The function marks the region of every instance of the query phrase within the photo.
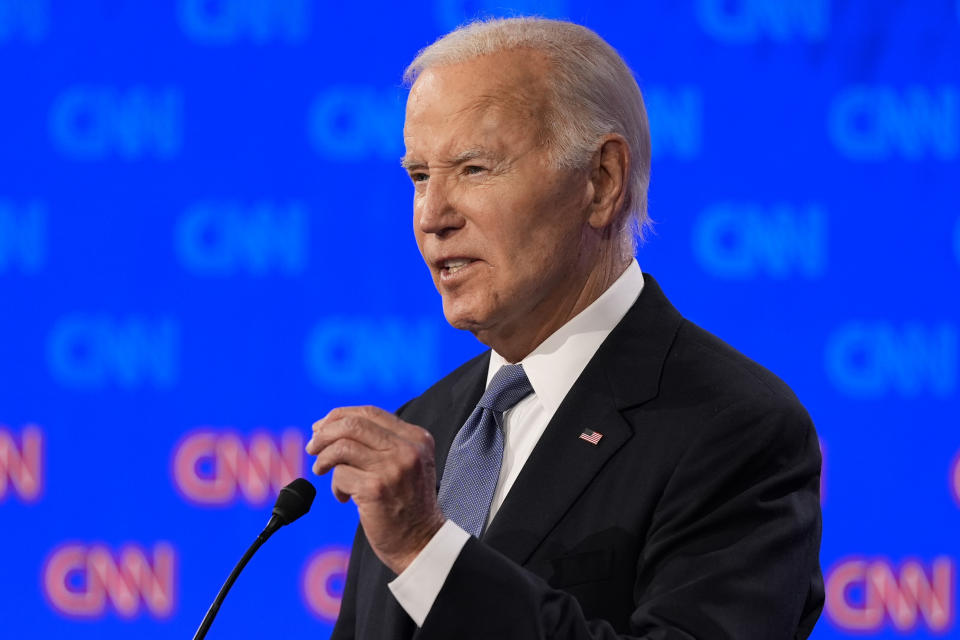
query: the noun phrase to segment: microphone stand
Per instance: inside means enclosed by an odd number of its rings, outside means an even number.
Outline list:
[[[206,635],[226,596],[241,572],[256,552],[269,538],[272,534],[284,524],[275,514],[263,530],[249,547],[234,568],[221,588],[215,599],[209,608],[192,640],[202,640]]]
[[[273,509],[272,515],[267,524],[247,550],[228,577],[203,619],[192,640],[203,640],[229,591],[243,569],[256,552],[280,527],[290,524],[309,511],[317,490],[305,479],[297,478],[281,489]]]

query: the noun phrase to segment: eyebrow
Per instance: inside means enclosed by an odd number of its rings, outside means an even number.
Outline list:
[[[488,150],[480,148],[474,148],[463,151],[444,163],[456,166],[482,157],[492,157],[495,155]],[[423,161],[412,159],[405,156],[400,161],[401,166],[408,171],[426,168],[427,164]]]

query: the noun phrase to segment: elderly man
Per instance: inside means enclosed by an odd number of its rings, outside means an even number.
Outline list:
[[[308,449],[318,475],[332,470],[332,489],[339,500],[354,499],[360,519],[334,638],[515,638],[784,639],[808,637],[821,609],[823,596],[819,564],[819,449],[813,425],[791,391],[775,376],[680,316],[650,276],[643,275],[634,258],[634,234],[645,226],[650,157],[649,134],[640,91],[621,57],[592,31],[569,23],[536,19],[511,19],[469,24],[421,51],[406,73],[411,86],[406,112],[404,165],[414,185],[414,234],[452,325],[471,332],[491,350],[466,363],[394,414],[372,407],[337,408],[315,424]]]

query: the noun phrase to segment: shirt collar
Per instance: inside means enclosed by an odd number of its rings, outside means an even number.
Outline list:
[[[591,304],[550,336],[520,362],[536,395],[550,415],[556,412],[564,398],[602,343],[639,297],[644,285],[643,274],[635,258],[619,278]],[[488,385],[496,372],[507,362],[499,353],[491,351],[487,380]]]

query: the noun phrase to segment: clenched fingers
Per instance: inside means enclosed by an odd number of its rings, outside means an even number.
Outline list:
[[[342,464],[334,469],[331,485],[331,489],[335,497],[339,502],[344,503],[348,501],[352,496],[360,492],[363,483],[366,477],[365,473],[357,469]]]
[[[312,470],[319,475],[332,472],[331,487],[336,498],[343,502],[353,499],[357,506],[362,526],[374,552],[389,567],[399,574],[422,549],[444,522],[444,517],[436,503],[436,477],[433,439],[427,430],[401,420],[392,414],[374,407],[345,407],[336,409],[313,425],[313,434],[306,448],[308,453],[317,456]]]
[[[391,413],[375,407],[366,406],[362,407],[343,407],[332,410],[327,416],[313,424],[313,435],[306,448],[308,454],[317,455],[328,446],[341,439],[353,440],[375,451],[387,451],[407,443],[432,447],[434,442],[428,431],[417,426],[404,422]]]
[[[359,441],[348,438],[339,438],[319,449],[312,467],[313,472],[318,475],[323,475],[338,465],[346,465],[360,469],[368,470],[379,464],[382,459],[382,450],[376,450]]]

